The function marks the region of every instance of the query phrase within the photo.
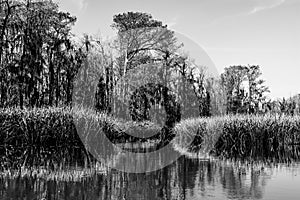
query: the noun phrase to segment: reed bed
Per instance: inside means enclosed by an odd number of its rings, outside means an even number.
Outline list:
[[[270,115],[259,116],[257,115],[236,115],[234,116],[226,116],[209,118],[189,119],[182,122],[176,125],[175,130],[177,136],[173,143],[178,148],[187,151],[199,151],[211,155],[224,158],[251,159],[258,159],[286,161],[299,159],[300,151],[300,116]],[[187,142],[191,142],[190,138],[194,138],[190,145],[187,146]],[[184,149],[183,147],[189,147]]]
[[[92,140],[102,141],[103,135],[96,132],[100,128],[110,140],[116,144],[120,144],[135,143],[136,137],[124,134],[129,130],[136,132],[147,130],[151,132],[158,132],[160,128],[148,122],[139,123],[129,122],[125,122],[95,111],[78,108],[54,108],[26,109],[22,110],[15,108],[0,110],[0,171],[17,168],[26,167],[34,167],[45,166],[53,168],[62,167],[70,165],[88,166],[95,163],[95,159],[90,153],[88,147]],[[183,152],[199,152],[207,157],[211,156],[234,159],[263,159],[268,160],[272,159],[284,161],[299,159],[300,151],[300,116],[279,116],[267,115],[263,116],[239,115],[237,116],[227,116],[207,118],[199,118],[183,120],[175,126],[174,131],[176,136],[172,143],[175,148]],[[97,153],[108,150],[104,142],[97,145]]]
[[[83,161],[86,154],[84,147],[80,139],[76,133],[76,128],[74,125],[70,109],[55,108],[33,109],[26,109],[22,110],[15,108],[5,109],[0,110],[0,168],[5,169],[17,168],[28,165],[31,166],[39,166],[43,165],[54,166],[58,164],[71,163],[79,161]]]
[[[160,130],[160,127],[154,125],[148,122],[137,123],[133,122],[126,122],[93,110],[74,107],[76,108],[47,108],[21,109],[16,108],[4,109],[0,109],[0,170],[12,169],[24,167],[47,166],[54,169],[63,166],[67,167],[69,164],[83,166],[91,165],[95,164],[96,160],[88,150],[96,150],[98,154],[104,151],[114,151],[109,149],[112,146],[107,146],[102,137],[107,137],[111,142],[118,143],[134,142],[138,138],[125,134],[126,131],[139,132],[145,132],[142,130],[147,130],[151,132]],[[88,145],[95,144],[93,140],[97,141],[97,148]]]

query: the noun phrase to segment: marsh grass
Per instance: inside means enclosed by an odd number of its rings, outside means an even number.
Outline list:
[[[63,163],[70,163],[80,161],[84,161],[84,157],[86,153],[82,144],[76,133],[76,128],[73,122],[72,116],[69,109],[56,108],[38,109],[25,109],[23,110],[11,108],[12,109],[0,110],[0,140],[1,168],[17,168],[28,165],[31,166],[46,166],[44,165],[52,166]]]
[[[148,122],[137,123],[135,122],[126,122],[101,113],[80,108],[61,108],[21,109],[12,108],[0,110],[0,170],[14,169],[18,169],[22,167],[47,167],[53,169],[65,168],[69,166],[94,166],[96,162],[95,158],[89,153],[87,148],[90,141],[94,139],[90,134],[101,128],[106,135],[111,141],[120,146],[132,146],[136,145],[139,149],[139,144],[134,137],[125,134],[126,131],[141,132],[145,130],[150,130],[150,132],[156,132],[161,128]],[[172,143],[175,148],[182,152],[199,152],[206,156],[213,156],[221,158],[240,159],[262,159],[269,160],[271,159],[285,161],[299,159],[300,145],[300,116],[276,116],[270,115],[260,116],[239,116],[227,116],[207,118],[200,118],[183,120],[175,126],[174,131],[176,136]],[[154,146],[158,138],[155,140],[147,141],[141,145],[145,144],[149,146]],[[105,144],[99,144],[99,151],[107,150]],[[80,130],[81,135],[77,134]]]
[[[183,150],[188,151],[198,151],[219,157],[226,158],[251,159],[263,159],[267,160],[272,159],[287,162],[291,160],[299,159],[300,145],[300,116],[283,116],[267,115],[263,116],[243,115],[237,115],[235,116],[227,116],[208,118],[191,119],[183,121],[175,126],[175,131],[178,136],[174,141],[175,147],[179,148],[186,146],[185,142],[190,140],[187,138],[195,138],[190,146]]]
[[[49,108],[19,109],[15,108],[5,109],[0,109],[0,170],[13,169],[17,169],[24,167],[46,166],[53,169],[59,166],[77,165],[81,166],[94,165],[96,161],[94,157],[87,151],[90,143],[92,144],[91,140],[96,139],[99,143],[97,151],[103,151],[108,150],[105,142],[101,143],[105,132],[105,137],[117,144],[127,144],[134,141],[135,137],[125,134],[125,131],[131,130],[133,132],[142,133],[144,129],[152,132],[159,131],[160,127],[148,122],[143,122],[139,123],[133,122],[126,122],[92,110],[76,107],[72,108]]]

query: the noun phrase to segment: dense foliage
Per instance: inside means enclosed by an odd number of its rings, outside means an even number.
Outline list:
[[[266,101],[266,93],[270,91],[264,84],[265,81],[260,78],[262,74],[259,66],[231,66],[225,69],[225,73],[221,74],[221,78],[222,84],[225,88],[227,100],[227,113],[235,113],[233,114],[240,113],[257,113],[262,111],[262,106]]]
[[[71,35],[70,31],[72,26],[75,22],[76,18],[68,13],[59,11],[58,5],[52,1],[45,1],[39,0],[35,1],[27,0],[0,0],[0,9],[0,70],[0,107],[9,107],[13,106],[26,107],[57,106],[70,104],[72,99],[72,93],[73,81],[76,74],[81,65],[84,56],[80,49],[74,46],[71,40]]]

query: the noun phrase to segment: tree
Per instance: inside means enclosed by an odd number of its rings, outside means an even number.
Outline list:
[[[59,11],[57,4],[49,0],[44,1],[40,0],[33,1],[29,0],[15,0],[13,1],[1,1],[1,14],[3,13],[5,17],[0,19],[1,28],[0,43],[0,59],[1,69],[0,73],[1,79],[0,83],[1,91],[1,107],[12,106],[18,106],[22,108],[24,106],[37,106],[70,104],[72,93],[72,83],[77,72],[82,63],[84,56],[72,43],[70,36],[71,27],[77,19],[68,13]]]
[[[249,88],[248,110],[250,113],[254,113],[258,111],[260,105],[262,105],[266,100],[266,98],[265,93],[269,92],[269,91],[268,87],[264,85],[265,81],[261,79],[260,78],[260,77],[262,74],[260,70],[260,67],[256,65],[251,66],[249,65],[246,69],[246,74],[248,82]]]
[[[162,25],[162,22],[155,20],[154,20],[150,14],[138,12],[126,12],[128,13],[118,14],[113,17],[114,24],[113,22],[112,27],[116,28],[117,30],[121,32],[125,32],[130,30],[139,29],[143,29],[147,27],[152,28],[160,27],[164,28],[168,27],[166,25]]]
[[[232,66],[225,68],[225,72],[221,74],[221,80],[226,92],[227,100],[227,113],[257,113],[262,105],[266,99],[265,93],[269,92],[269,88],[264,85],[264,80],[260,79],[261,73],[259,66],[253,66],[247,65],[249,66]]]
[[[227,99],[227,113],[237,113],[239,108],[241,108],[244,102],[245,101],[243,101],[245,97],[244,88],[242,88],[242,83],[247,80],[246,79],[246,68],[243,66],[230,66],[229,68],[225,68],[225,72],[221,74],[221,78],[223,86],[225,87]]]
[[[182,51],[183,44],[178,43],[173,31],[167,29],[167,25],[163,25],[160,21],[153,19],[151,15],[146,13],[139,13],[130,12],[121,14],[114,15],[112,27],[117,30],[118,36],[115,42],[116,56],[114,68],[119,72],[117,80],[125,77],[128,71],[144,65],[152,66],[158,68],[157,77],[147,77],[146,79],[157,80],[157,79],[164,80],[163,84],[176,93],[183,103],[188,103],[191,96],[196,96],[198,100],[193,109],[191,105],[182,105],[182,111],[189,113],[197,111],[204,116],[209,116],[211,113],[210,103],[211,99],[211,92],[206,89],[208,85],[206,81],[207,78],[202,67],[196,66],[192,59]],[[119,96],[125,99],[131,99],[125,95],[131,93],[128,91],[133,91],[146,80],[138,78],[143,76],[145,72],[141,73],[136,70],[134,73],[136,76],[135,80],[141,80],[140,83],[130,84],[125,85],[125,79],[122,80],[124,84],[117,84],[122,92]],[[143,67],[139,68],[143,70],[150,70]],[[155,73],[148,72],[147,75]],[[185,82],[188,84],[181,84]],[[192,108],[189,110],[185,109]]]
[[[112,27],[117,30],[117,38],[115,42],[116,68],[119,73],[117,79],[117,80],[123,78],[123,83],[117,86],[121,87],[119,96],[124,99],[130,99],[130,97],[125,97],[129,90],[136,90],[129,84],[126,85],[125,78],[127,71],[145,64],[154,64],[154,63],[166,66],[163,62],[165,55],[172,51],[171,47],[176,48],[176,39],[173,32],[167,29],[166,25],[162,25],[162,22],[152,19],[151,15],[144,13],[134,12],[130,12],[126,13],[114,15]],[[161,70],[165,70],[165,67],[161,67]]]
[[[174,37],[174,33],[166,28],[168,26],[162,24],[162,22],[152,19],[152,16],[146,13],[132,12],[120,14],[113,16],[113,22],[112,27],[116,29],[118,34],[118,37],[115,43],[119,55],[117,59],[119,60],[120,68],[123,68],[121,75],[125,75],[127,71],[134,67],[139,65],[148,63],[154,60],[155,55],[159,52],[167,52],[166,48],[170,50],[170,46],[176,44],[176,38]]]
[[[74,94],[75,102],[80,104],[84,102],[84,105],[88,105],[94,108],[100,112],[111,112],[111,98],[113,90],[117,76],[118,72],[116,71],[112,54],[110,42],[108,41],[104,41],[98,36],[93,36],[85,34],[81,40],[79,46],[83,47],[86,57],[83,64],[78,73],[76,81],[74,84],[76,93]],[[91,97],[95,97],[94,99]]]
[[[135,91],[136,87],[141,86],[145,80],[137,77],[142,77],[147,73],[147,79],[164,81],[162,83],[176,93],[181,102],[189,105],[182,105],[182,112],[190,114],[196,111],[204,116],[209,116],[211,112],[210,109],[210,92],[206,88],[206,77],[204,72],[200,66],[196,66],[190,57],[184,54],[181,49],[185,45],[178,43],[173,31],[167,29],[167,25],[163,25],[163,23],[154,19],[149,14],[129,12],[113,16],[114,22],[112,26],[117,30],[118,36],[115,47],[117,50],[117,57],[116,62],[119,73],[119,78],[124,78],[129,70],[133,70],[139,66],[148,65],[148,68],[158,68],[158,72],[150,73],[151,69],[147,69],[140,67],[141,71],[135,70],[133,74],[136,74],[135,80],[139,80],[140,82],[135,81],[135,84],[130,83],[126,86],[125,82],[125,78],[123,84],[119,84],[123,93],[119,95],[125,99],[131,99],[124,94],[130,94],[130,91]],[[192,108],[191,96],[197,96],[198,100]],[[157,74],[157,77],[149,77],[149,74]]]

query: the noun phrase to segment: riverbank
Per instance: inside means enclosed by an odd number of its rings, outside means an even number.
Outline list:
[[[10,109],[0,110],[0,161],[2,169],[13,168],[17,168],[27,166],[63,166],[73,162],[77,165],[87,165],[93,161],[93,157],[87,150],[88,144],[95,138],[92,134],[99,136],[97,130],[101,129],[109,140],[117,144],[136,144],[139,142],[148,143],[153,146],[157,143],[166,141],[159,140],[168,140],[168,137],[154,136],[138,140],[135,136],[125,134],[126,131],[141,132],[145,130],[159,133],[161,127],[148,123],[140,123],[126,122],[114,119],[106,115],[81,109],[53,108],[45,108],[41,109],[29,109],[31,110]],[[255,159],[263,158],[280,160],[287,158],[292,160],[298,158],[298,152],[300,148],[300,116],[252,116],[248,115],[246,116],[230,116],[190,119],[182,121],[175,125],[174,132],[175,137],[171,144],[178,150],[190,152],[200,152],[220,158]],[[99,151],[107,150],[104,142],[100,145]]]

